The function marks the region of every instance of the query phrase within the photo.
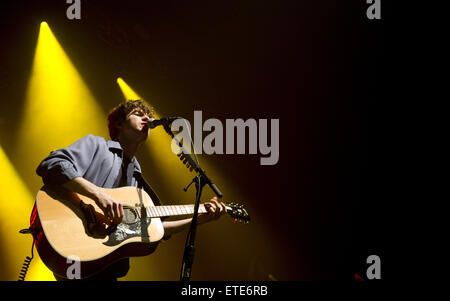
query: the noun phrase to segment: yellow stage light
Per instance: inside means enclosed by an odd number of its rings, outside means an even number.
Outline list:
[[[40,161],[48,155],[50,151],[67,146],[76,140],[88,134],[108,137],[105,114],[96,101],[85,83],[56,39],[46,22],[42,22],[40,28],[31,74],[28,84],[23,113],[13,154],[13,160],[20,169],[18,169],[34,177],[26,181],[38,185],[40,178],[35,175],[34,171]]]
[[[0,280],[13,281],[18,279],[19,272],[26,256],[31,256],[32,235],[27,235],[19,234],[19,230],[25,228],[29,228],[29,218],[34,201],[34,197],[30,192],[11,163],[9,159],[0,145],[0,168],[2,171],[0,175],[0,238],[2,242],[0,250],[0,257],[2,270],[0,274]],[[39,258],[39,256],[34,249],[34,256],[25,280],[55,280],[52,273],[45,266]]]
[[[117,83],[121,89],[122,92],[126,100],[131,100],[142,99],[130,86],[120,77],[118,77],[116,83],[117,81]]]
[[[107,137],[106,115],[96,101],[81,77],[60,45],[46,22],[41,22],[31,73],[26,92],[22,120],[18,122],[17,137],[11,149],[10,157],[16,169],[21,172],[15,185],[19,185],[21,179],[32,193],[27,192],[24,183],[22,189],[23,193],[18,197],[15,189],[2,189],[2,202],[14,202],[14,212],[20,212],[21,227],[26,228],[34,200],[34,195],[42,185],[42,179],[35,174],[36,165],[53,150],[67,146],[85,135],[90,134]],[[43,280],[54,279],[50,271],[46,269],[35,251],[34,263],[26,280]],[[30,239],[25,239],[25,235],[18,234],[13,236],[16,240],[19,235],[21,239],[27,241],[26,246],[19,242],[11,244],[15,250],[7,250],[8,254],[5,258],[13,258],[17,255],[21,261],[29,254]],[[15,220],[14,216],[5,216],[1,212],[2,220]],[[20,264],[15,269],[19,270]],[[19,230],[15,228],[15,234]]]

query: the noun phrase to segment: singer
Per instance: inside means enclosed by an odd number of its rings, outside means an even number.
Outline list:
[[[153,116],[153,109],[142,100],[133,100],[122,103],[110,111],[107,119],[109,132],[111,140],[91,135],[87,135],[65,148],[54,151],[40,163],[37,169],[37,174],[42,177],[44,184],[59,185],[65,189],[92,198],[102,210],[111,223],[119,224],[123,218],[124,212],[120,202],[99,189],[99,187],[108,188],[115,188],[125,186],[131,186],[143,188],[151,197],[155,205],[162,205],[161,201],[145,179],[135,155],[138,148],[147,138],[149,134],[149,121]],[[108,280],[115,281],[119,278],[123,277],[129,272],[129,257],[110,265],[101,272],[84,280]],[[227,212],[225,206],[214,198],[204,204],[207,209],[207,213],[199,213],[198,223],[203,224],[217,219]],[[164,239],[168,239],[173,234],[180,232],[189,227],[192,218],[173,221],[163,221],[164,233]],[[56,280],[63,281],[68,279],[55,275]]]

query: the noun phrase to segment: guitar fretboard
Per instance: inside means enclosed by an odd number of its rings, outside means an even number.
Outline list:
[[[190,215],[194,213],[194,205],[172,205],[168,206],[157,206],[145,208],[147,209],[147,215],[152,218],[172,216],[189,215]],[[199,213],[206,213],[207,211],[204,205],[200,203],[199,208]]]

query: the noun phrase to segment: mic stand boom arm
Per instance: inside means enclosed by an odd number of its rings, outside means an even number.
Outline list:
[[[182,144],[175,136],[168,124],[165,124],[164,127],[165,130],[172,138],[180,148],[180,151],[178,155],[184,164],[188,163],[192,169],[198,173],[201,178],[203,185],[208,184],[218,198],[222,198],[223,195],[216,185],[212,181],[206,174],[206,172],[200,167],[198,163],[191,155],[183,146]]]
[[[192,265],[193,264],[195,236],[197,225],[198,212],[202,190],[205,184],[208,184],[218,198],[222,198],[223,195],[218,188],[206,174],[206,172],[202,169],[198,163],[184,147],[180,141],[175,136],[168,124],[164,124],[164,130],[168,133],[180,148],[180,151],[178,155],[184,164],[188,163],[191,169],[195,170],[198,174],[188,186],[183,190],[186,192],[189,186],[193,183],[195,183],[197,193],[196,194],[196,198],[192,220],[188,234],[185,247],[183,258],[181,279],[179,280],[186,282],[190,280]]]

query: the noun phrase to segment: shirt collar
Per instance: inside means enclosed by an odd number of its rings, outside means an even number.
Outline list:
[[[118,141],[108,140],[106,141],[108,148],[120,149],[118,150],[122,151],[123,151],[123,150],[119,142]]]
[[[123,150],[119,142],[118,141],[108,140],[106,142],[109,149],[112,149],[119,150],[122,155]],[[141,169],[140,165],[135,156],[132,159],[133,164],[134,162],[134,170],[140,173],[141,173]]]

